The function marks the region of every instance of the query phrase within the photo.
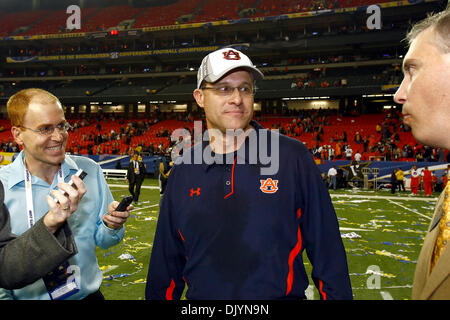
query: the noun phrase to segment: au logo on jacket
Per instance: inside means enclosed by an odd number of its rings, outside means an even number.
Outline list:
[[[274,180],[271,178],[267,178],[269,179],[261,180],[260,179],[261,187],[260,185],[260,190],[265,193],[271,194],[276,192],[277,190],[278,192],[278,180]]]

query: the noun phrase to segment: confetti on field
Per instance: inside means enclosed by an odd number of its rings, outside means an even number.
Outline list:
[[[113,280],[119,278],[129,277],[131,275],[127,273],[122,273],[120,274],[112,275],[108,275],[103,277],[104,280]]]
[[[131,283],[136,284],[146,283],[146,279],[139,279],[137,280],[136,280]]]
[[[343,238],[347,238],[351,239],[356,238],[360,238],[362,237],[358,234],[354,232],[349,232],[351,233],[347,233],[341,234],[342,239]]]
[[[395,278],[396,276],[392,274],[381,272],[383,271],[377,271],[370,269],[368,269],[365,274],[372,274],[379,275],[383,277],[391,278]]]
[[[118,258],[121,260],[131,260],[135,261],[135,259],[132,255],[128,253],[123,253],[125,254],[121,254]]]
[[[113,270],[117,268],[119,266],[117,265],[107,265],[105,266],[101,266],[100,269],[102,272],[104,274]]]
[[[389,252],[385,250],[376,250],[375,253],[379,255],[390,257],[391,257],[395,259],[400,261],[404,261],[411,262],[411,261],[407,256],[399,255],[401,254],[396,254]]]

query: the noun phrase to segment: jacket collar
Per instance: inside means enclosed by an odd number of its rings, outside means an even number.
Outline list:
[[[250,154],[250,143],[252,142],[249,136],[255,134],[257,142],[259,138],[259,130],[264,129],[260,124],[251,119],[250,124],[253,128],[251,133],[246,138],[244,142],[240,148],[236,151],[231,154],[217,155],[211,150],[209,143],[209,137],[207,131],[206,134],[205,141],[202,140],[201,145],[202,151],[202,155],[206,154],[211,155],[212,158],[219,157],[217,158],[222,159],[222,164],[234,164],[235,162],[241,164],[255,164],[253,159],[251,159]],[[221,163],[216,163],[215,161],[212,163],[206,163],[204,158],[202,161],[202,166],[205,171],[207,171],[212,167],[216,165],[221,165]],[[193,148],[199,147],[200,143]]]

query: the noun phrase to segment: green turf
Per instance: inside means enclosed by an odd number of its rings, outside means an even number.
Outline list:
[[[154,237],[159,209],[159,203],[160,197],[158,189],[146,189],[147,186],[157,186],[157,180],[150,179],[146,179],[141,190],[140,202],[132,205],[136,208],[132,212],[126,224],[126,231],[124,239],[120,244],[106,250],[97,248],[97,254],[99,265],[104,272],[104,279],[101,290],[106,299],[127,300],[137,300],[144,299],[145,284],[150,254]],[[128,195],[128,189],[126,184],[115,181],[108,181],[114,198],[118,201],[123,197]],[[122,183],[122,187],[113,186]],[[127,256],[132,258],[126,259]]]
[[[416,261],[433,211],[435,198],[410,197],[407,193],[395,194],[393,199],[386,198],[393,196],[387,191],[368,191],[339,190],[330,192],[343,236],[354,236],[354,238],[342,238],[346,249],[354,297],[360,300],[367,299],[376,300],[392,298],[396,300],[410,299]],[[142,189],[140,199],[127,222],[125,238],[120,244],[107,250],[97,249],[97,255],[100,267],[104,270],[104,279],[101,289],[106,299],[129,300],[144,299],[145,283],[159,209],[159,189],[148,189],[157,186],[157,180],[147,178]],[[119,200],[128,193],[125,182],[108,181],[115,199]],[[311,298],[318,299],[317,289],[308,289],[308,294]],[[309,275],[312,268],[304,254],[306,268]]]

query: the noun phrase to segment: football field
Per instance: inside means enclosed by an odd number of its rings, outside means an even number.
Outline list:
[[[411,298],[411,290],[416,263],[433,211],[438,194],[433,194],[432,199],[419,196],[411,197],[408,192],[397,193],[393,195],[388,191],[368,191],[347,189],[330,192],[339,221],[340,229],[347,255],[354,297],[357,300],[378,300],[387,299],[402,300]],[[158,217],[160,196],[157,186],[158,180],[146,179],[142,188],[140,199],[126,224],[126,233],[123,242],[114,247],[104,250],[97,248],[97,255],[100,267],[105,275],[101,289],[106,299],[127,300],[139,300],[144,299],[145,284],[150,254]],[[119,200],[128,193],[127,183],[110,180],[108,182],[115,199]],[[317,289],[310,285],[307,291],[308,299],[319,299]],[[310,274],[311,266],[304,251],[303,255],[308,274]]]

